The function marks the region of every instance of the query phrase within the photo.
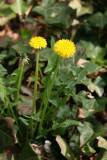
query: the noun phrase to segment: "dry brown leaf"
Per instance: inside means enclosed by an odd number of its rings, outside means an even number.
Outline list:
[[[30,144],[32,148],[37,155],[42,155],[44,151],[44,149],[43,145],[38,146],[37,144]]]
[[[82,107],[81,109],[79,106],[79,109],[78,118],[80,118],[84,119],[85,117],[84,111]]]
[[[11,133],[14,138],[15,143],[17,143],[17,139],[16,134],[13,128],[13,125],[15,121],[13,118],[9,117],[3,117],[5,118],[1,118],[6,122],[7,126],[11,132]]]
[[[30,107],[24,104],[19,104],[18,107],[18,111],[19,115],[23,115],[23,114],[27,115],[31,115],[32,109],[31,105]],[[36,112],[36,111],[35,110],[35,112]]]
[[[17,158],[20,154],[20,149],[18,145],[16,144],[13,145],[8,147],[7,147],[4,152],[7,159],[7,160],[11,160],[13,155],[14,155],[14,159],[16,160]]]
[[[12,38],[12,41],[17,41],[19,38],[19,34],[18,33],[14,33],[8,25],[6,25],[4,29],[0,32],[0,37],[3,37],[8,36]]]
[[[33,96],[33,95],[29,88],[26,87],[22,85],[21,87],[21,91],[24,95],[25,94],[29,96]]]
[[[89,61],[86,60],[81,58],[80,58],[77,64],[79,66],[82,68],[84,68],[84,66],[82,64]]]
[[[100,70],[95,72],[91,74],[87,74],[87,76],[88,78],[95,79],[97,76],[102,75],[102,74],[107,72],[107,69],[103,68],[101,69]]]
[[[27,18],[33,7],[33,5],[31,5],[27,10],[25,13],[25,18]]]

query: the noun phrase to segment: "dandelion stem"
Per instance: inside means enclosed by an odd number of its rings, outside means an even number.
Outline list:
[[[52,89],[56,75],[61,61],[61,59],[60,57],[54,73],[52,80],[49,87],[48,95],[47,95],[44,107],[42,114],[41,120],[38,131],[38,135],[41,131],[42,127],[45,115],[47,109],[48,103]]]
[[[22,64],[19,77],[18,85],[17,89],[16,102],[17,103],[16,108],[17,113],[18,111],[18,107],[19,97],[20,87],[21,89],[22,78],[24,65],[24,62],[22,60]]]
[[[39,68],[38,64],[39,58],[39,54],[37,50],[36,58],[36,62],[35,75],[35,83],[34,92],[33,103],[31,116],[32,115],[33,117],[35,109],[35,105],[37,94],[37,88],[38,74],[38,68]]]
[[[35,75],[35,83],[34,92],[33,103],[31,116],[34,116],[35,108],[36,99],[37,95],[37,86],[38,76],[39,62],[39,54],[37,50],[36,58],[36,62]],[[31,136],[33,136],[33,119],[31,119]]]

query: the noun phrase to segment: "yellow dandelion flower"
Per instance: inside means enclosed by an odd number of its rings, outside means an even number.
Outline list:
[[[69,58],[73,56],[76,50],[75,44],[70,40],[66,39],[61,39],[63,40],[59,40],[55,43],[54,48],[54,49],[56,53],[57,54],[62,57],[65,58]]]
[[[35,37],[31,38],[30,43],[29,41],[30,46],[36,49],[46,48],[45,47],[47,46],[47,42],[45,38],[38,36],[39,37]]]

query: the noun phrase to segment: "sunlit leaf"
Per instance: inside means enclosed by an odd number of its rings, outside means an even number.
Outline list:
[[[107,143],[106,139],[102,138],[104,137],[99,136],[97,137],[98,141],[98,147],[99,147],[103,148],[107,150]]]
[[[95,91],[98,95],[100,97],[103,95],[104,91],[104,86],[106,85],[104,79],[103,81],[103,77],[102,79],[99,75],[94,81],[93,83],[91,80],[90,80],[87,87],[88,87],[88,89],[92,92],[94,92]]]
[[[61,136],[57,135],[56,140],[59,145],[61,149],[61,152],[63,155],[64,156],[68,159],[66,160],[74,160],[74,156],[72,151],[68,144],[66,142]]]
[[[17,0],[11,5],[11,9],[20,16],[24,15],[26,11],[29,7],[29,6],[25,1],[21,0]]]

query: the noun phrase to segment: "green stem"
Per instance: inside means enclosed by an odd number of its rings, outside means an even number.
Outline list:
[[[36,100],[37,94],[37,88],[38,74],[38,68],[39,68],[38,64],[39,58],[39,54],[37,50],[36,60],[36,64],[35,73],[35,82],[34,93],[33,102],[32,111],[31,115],[33,116],[34,115],[35,107]]]
[[[16,98],[16,104],[17,102],[16,108],[17,113],[18,112],[18,108],[19,96],[21,86],[22,80],[23,71],[24,65],[23,60],[22,62],[21,71],[20,72],[18,84]]]
[[[49,115],[50,115],[52,110],[53,110],[53,104],[52,104],[49,109],[46,115],[46,121],[48,119]]]
[[[35,84],[34,91],[33,104],[32,109],[31,116],[34,116],[35,108],[36,99],[37,95],[37,86],[38,76],[39,62],[39,54],[37,50],[36,58],[36,62],[35,75]],[[30,122],[31,128],[31,136],[33,137],[34,132],[33,125],[33,120],[32,118]]]
[[[61,59],[60,57],[54,73],[52,80],[50,84],[48,93],[45,103],[44,108],[42,114],[41,120],[38,131],[38,134],[41,132],[42,126],[44,120],[45,114],[47,109],[48,103],[52,89],[56,75],[61,61]]]
[[[47,93],[47,88],[49,88],[50,80],[50,78],[52,71],[51,71],[48,76],[48,78],[44,92],[42,99],[42,100],[38,113],[39,111],[42,115],[43,104],[44,106],[44,100],[46,99]],[[34,134],[36,130],[39,122],[36,122],[34,130]]]
[[[17,119],[15,115],[10,101],[8,97],[6,95],[5,97],[6,99],[10,110],[13,118],[14,119],[16,123],[18,128],[19,128],[19,132],[22,139],[22,136],[19,126]]]

